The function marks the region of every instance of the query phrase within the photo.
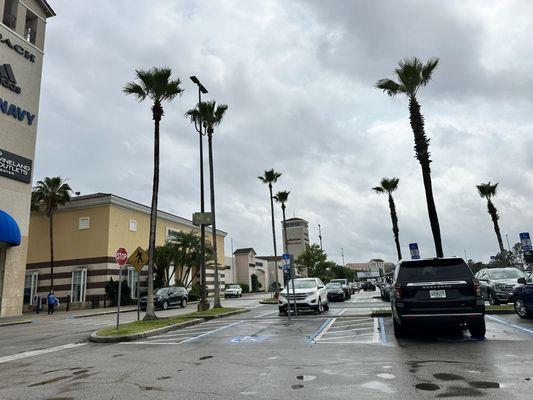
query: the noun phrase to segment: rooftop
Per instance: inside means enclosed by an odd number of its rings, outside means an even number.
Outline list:
[[[252,253],[256,254],[254,249],[252,248],[239,248],[241,249],[236,249],[233,254],[247,254],[251,252],[254,252]]]

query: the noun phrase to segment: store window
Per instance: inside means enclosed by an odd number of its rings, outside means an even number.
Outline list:
[[[130,219],[129,222],[129,230],[135,232],[137,231],[137,221],[135,220]]]
[[[131,298],[133,299],[137,299],[137,285],[139,281],[139,274],[135,269],[134,267],[128,267],[128,269],[127,282],[130,289]]]
[[[78,229],[80,230],[89,229],[90,227],[90,217],[81,217],[83,218],[79,218],[79,225]]]
[[[81,270],[76,270],[72,272],[72,279],[71,296],[72,302],[84,302],[86,295],[87,276],[87,272],[86,268]]]
[[[24,304],[28,304],[33,305],[34,303],[34,298],[36,294],[37,290],[38,280],[38,272],[34,272],[32,273],[26,273],[25,278],[24,292],[24,296],[23,300]]]
[[[15,30],[16,26],[16,22],[18,5],[18,0],[5,0],[3,13],[3,17],[2,22],[7,26],[13,30]]]

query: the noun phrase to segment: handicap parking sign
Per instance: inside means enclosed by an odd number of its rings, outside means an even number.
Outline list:
[[[533,250],[533,249],[530,237],[529,232],[524,232],[519,234],[520,240],[521,240],[522,248],[523,251],[529,251]]]

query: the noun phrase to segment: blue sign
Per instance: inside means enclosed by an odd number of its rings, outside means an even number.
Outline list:
[[[0,98],[0,111],[8,116],[12,116],[15,120],[22,121],[26,120],[27,124],[31,126],[36,115],[32,114],[28,111],[19,107],[14,104],[9,104],[9,102]]]
[[[529,232],[524,232],[519,234],[520,240],[521,240],[522,248],[523,251],[529,251],[533,250],[533,248],[530,237]]]
[[[411,255],[411,259],[420,259],[420,255],[418,245],[417,243],[410,243],[409,246],[410,251]]]
[[[290,270],[290,264],[284,264],[283,266],[283,270]]]
[[[284,253],[282,255],[282,259],[285,260],[290,260],[290,254]]]

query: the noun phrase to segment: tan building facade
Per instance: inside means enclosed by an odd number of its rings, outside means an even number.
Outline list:
[[[293,255],[295,259],[304,252],[306,247],[309,243],[308,222],[300,218],[290,218],[285,221],[287,239],[288,253]],[[283,229],[283,221],[282,226],[283,243],[285,243],[285,229]]]
[[[112,278],[117,281],[119,270],[114,257],[118,248],[123,247],[131,254],[137,247],[148,249],[150,208],[146,206],[111,194],[99,193],[91,195],[74,197],[69,203],[59,208],[54,217],[54,288],[62,303],[70,293],[73,307],[86,307],[96,295],[101,304],[105,294],[105,284]],[[31,305],[35,293],[45,296],[50,288],[50,262],[49,219],[40,212],[32,212],[30,223],[30,236],[26,272],[25,303]],[[198,227],[193,225],[190,220],[158,210],[156,237],[156,246],[163,245],[172,231],[199,232]],[[136,298],[135,286],[139,276],[132,266],[126,266],[123,270],[123,275],[131,289],[132,298]],[[218,259],[219,265],[224,265],[224,242],[225,232],[217,230]],[[209,266],[205,276],[210,293],[214,291],[214,268]],[[141,289],[146,286],[146,267],[141,271],[140,282]],[[221,287],[225,286],[222,273]],[[205,241],[209,246],[210,240]],[[207,232],[212,233],[208,227]]]
[[[0,0],[0,11],[2,18],[0,25],[0,209],[0,317],[20,315],[22,310],[30,213],[31,185],[37,128],[42,66],[43,61],[46,20],[56,15],[45,0]]]
[[[277,263],[275,257],[271,256],[258,256],[253,248],[242,248],[236,250],[233,254],[234,258],[231,263],[231,267],[226,261],[226,265],[230,266],[230,270],[226,271],[226,276],[231,275],[233,283],[242,283],[247,284],[251,289],[251,279],[252,273],[256,275],[261,286],[261,290],[269,291],[274,282],[283,282],[283,275],[281,267],[281,257],[277,256]],[[230,271],[232,267],[234,270]]]

